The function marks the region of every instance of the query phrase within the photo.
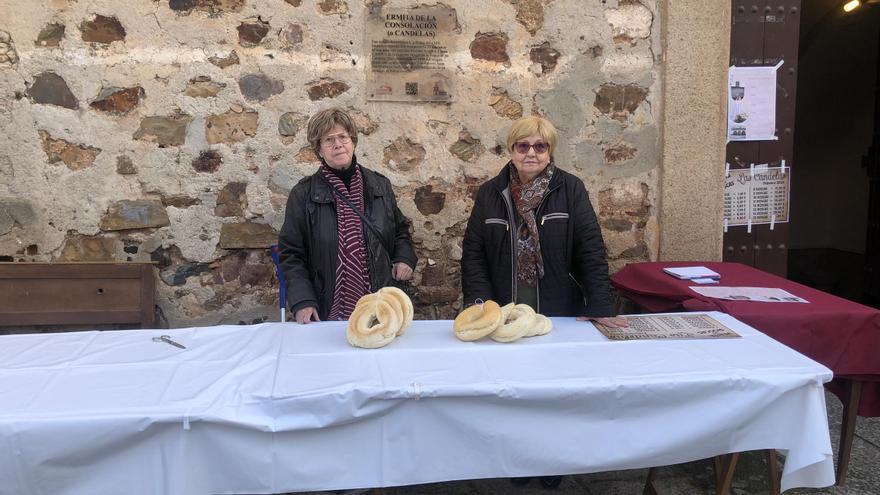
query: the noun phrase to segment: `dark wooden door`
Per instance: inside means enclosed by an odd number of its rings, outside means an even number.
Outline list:
[[[776,65],[781,59],[784,63],[777,73],[776,141],[731,142],[727,146],[726,159],[732,169],[747,169],[753,164],[768,164],[772,167],[778,166],[784,159],[786,167],[792,167],[801,0],[771,2],[757,1],[746,2],[734,0],[732,4],[732,19],[730,65],[743,66],[761,66]],[[730,226],[724,236],[724,261],[740,262],[782,276],[786,276],[788,243],[788,223],[776,223],[771,230],[768,224],[752,225],[750,233],[747,226]]]
[[[870,181],[865,259],[864,274],[864,299],[866,303],[876,307],[880,307],[880,60],[876,63],[874,124],[872,145],[864,159],[864,163]],[[876,6],[872,13],[880,23],[880,6]],[[880,33],[878,33],[878,57],[880,57]]]

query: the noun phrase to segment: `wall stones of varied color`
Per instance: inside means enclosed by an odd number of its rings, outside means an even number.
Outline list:
[[[527,114],[549,117],[560,131],[555,163],[584,179],[601,222],[612,267],[656,257],[659,137],[660,14],[657,0],[486,0],[445,0],[443,4],[455,10],[460,29],[450,56],[457,92],[452,103],[395,103],[366,101],[364,25],[370,5],[409,9],[413,3],[400,0],[159,0],[145,2],[31,0],[28,15],[3,17],[0,37],[0,259],[44,261],[157,260],[158,315],[163,326],[250,322],[277,318],[277,290],[273,266],[266,250],[281,227],[288,190],[319,164],[306,139],[305,125],[311,113],[335,104],[351,111],[361,132],[356,155],[364,165],[386,175],[393,183],[400,207],[409,218],[420,261],[412,285],[419,318],[451,318],[461,307],[459,284],[462,234],[477,188],[507,163],[506,133],[514,119]],[[15,2],[0,0],[4,10]]]

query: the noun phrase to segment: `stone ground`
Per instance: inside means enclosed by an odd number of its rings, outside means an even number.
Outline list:
[[[641,495],[647,469],[636,469],[565,477],[560,487],[553,491],[542,489],[535,479],[524,487],[514,486],[506,479],[471,480],[413,486],[390,488],[384,490],[385,495],[593,495]],[[786,495],[880,495],[880,418],[859,418],[847,480],[844,486],[821,489],[798,489],[787,491]],[[660,495],[715,495],[712,462],[707,460],[660,468],[655,478],[655,484]],[[762,454],[753,452],[741,455],[734,478],[731,495],[754,495],[770,493],[766,475],[766,465]],[[826,392],[832,443],[836,461],[842,405],[835,395]],[[313,492],[309,495],[329,494],[334,492]]]

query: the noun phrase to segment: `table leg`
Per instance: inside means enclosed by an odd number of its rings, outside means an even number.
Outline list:
[[[845,483],[853,442],[857,419],[858,408],[861,392],[863,382],[859,380],[847,379],[843,379],[845,389],[838,458],[837,477],[836,485],[842,485]]]
[[[721,485],[722,481],[722,473],[724,465],[724,455],[713,456],[713,463],[716,489]]]
[[[717,495],[728,495],[736,465],[738,460],[739,453],[734,453],[723,456],[727,458],[719,462],[723,469],[716,470],[716,480],[720,479],[721,483],[716,484],[716,491]],[[716,466],[720,465],[716,460]]]
[[[764,451],[767,457],[768,471],[768,476],[770,483],[770,491],[771,495],[780,495],[780,482],[778,462],[775,449],[769,449]]]
[[[722,477],[724,469],[724,455],[717,455],[712,458],[712,463],[714,468],[715,478],[715,489],[717,490],[723,481]]]

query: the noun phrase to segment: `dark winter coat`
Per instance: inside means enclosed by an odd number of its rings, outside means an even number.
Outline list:
[[[556,167],[543,200],[535,212],[545,274],[537,283],[538,301],[537,311],[548,316],[581,316],[602,317],[615,315],[611,298],[604,244],[600,228],[583,182],[575,176]],[[509,165],[503,168],[500,174],[480,187],[464,236],[461,266],[463,295],[465,305],[473,304],[476,299],[493,300],[502,306],[516,299],[515,237],[518,223],[509,188]]]
[[[287,283],[287,305],[293,313],[307,307],[317,307],[320,319],[325,320],[331,308],[335,285],[338,250],[336,205],[329,184],[316,173],[299,181],[289,194],[284,221],[279,237],[279,258]],[[368,254],[370,291],[392,284],[391,272],[393,263],[402,262],[414,268],[417,260],[410,238],[408,220],[399,209],[389,180],[384,176],[361,166],[365,199],[365,214],[381,234],[382,240],[364,223],[363,228]],[[394,252],[388,253],[385,245]]]

